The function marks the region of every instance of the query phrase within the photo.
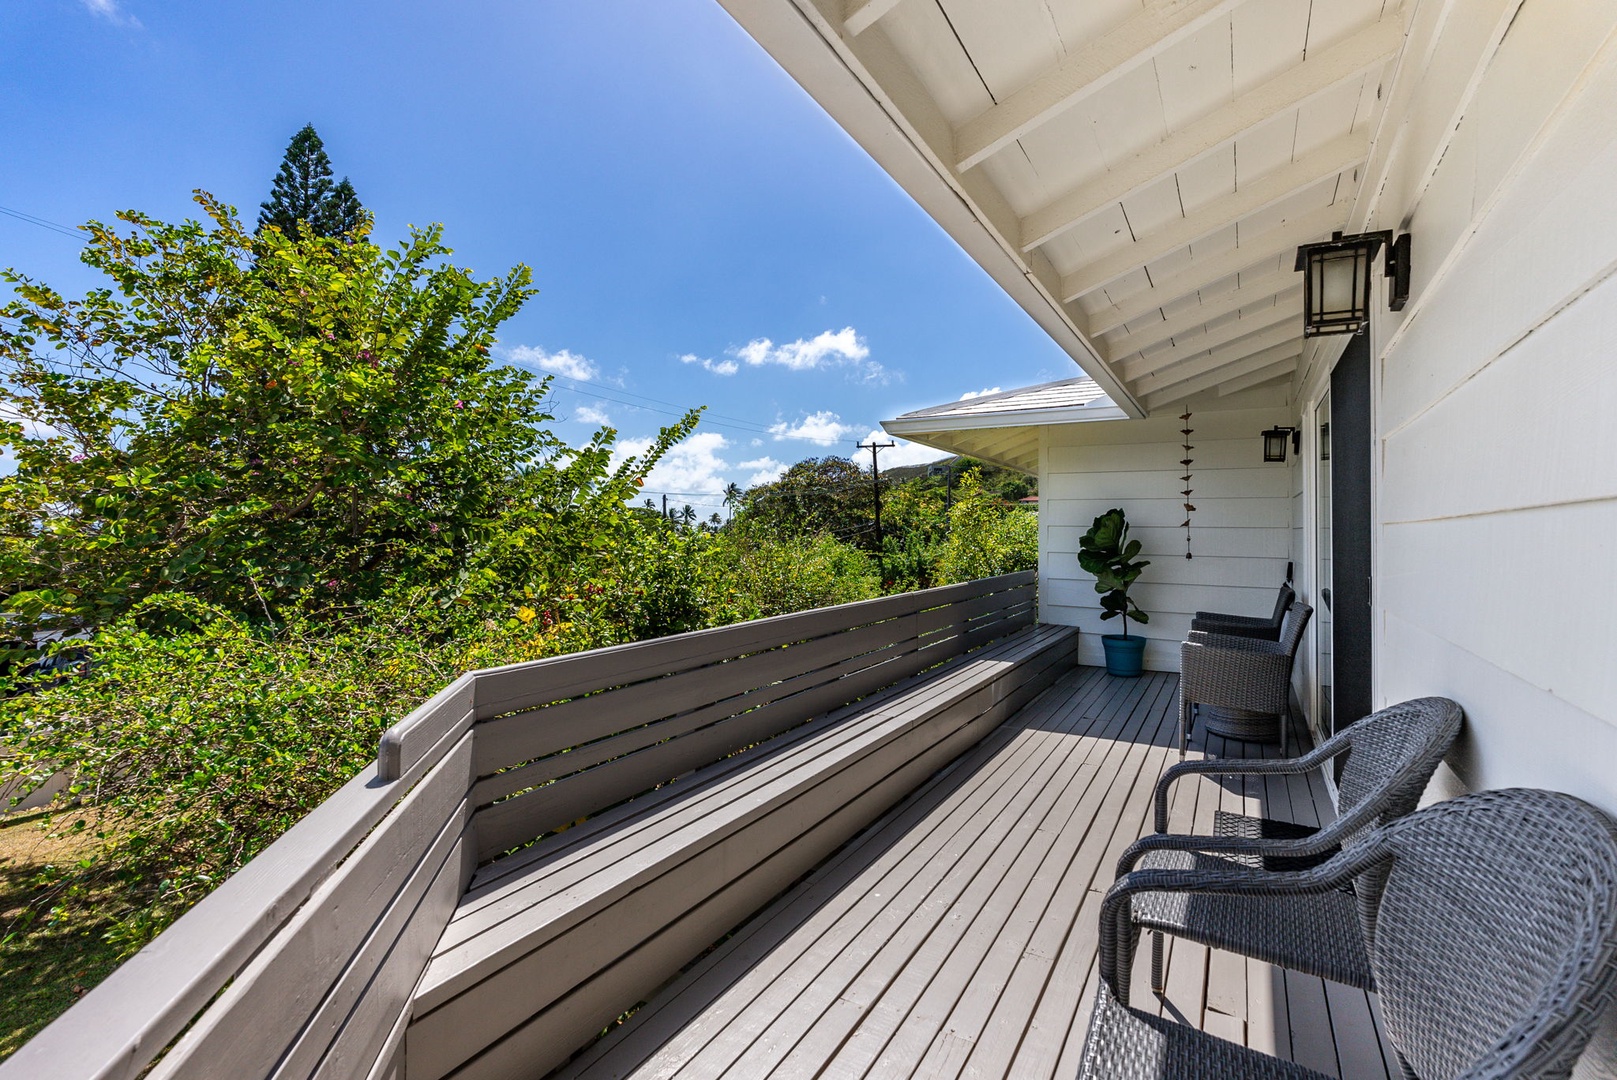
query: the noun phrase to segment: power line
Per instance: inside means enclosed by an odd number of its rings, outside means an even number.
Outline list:
[[[29,224],[73,238],[81,243],[88,242],[82,231],[20,211],[0,205],[0,213]]]

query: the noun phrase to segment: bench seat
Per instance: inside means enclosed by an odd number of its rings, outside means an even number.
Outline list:
[[[849,705],[482,867],[459,903],[416,989],[407,1039],[410,1080],[535,1077],[557,1066],[599,1031],[1014,712],[1075,663],[1076,629],[1036,625]]]

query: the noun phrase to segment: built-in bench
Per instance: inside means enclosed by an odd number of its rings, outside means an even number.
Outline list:
[[[982,737],[1075,662],[1074,629],[1031,626],[1032,583],[1003,581],[999,589],[963,589],[955,601],[716,662],[706,655],[683,670],[479,725],[475,828],[482,865],[449,921],[415,994],[405,1046],[411,1080],[538,1076],[552,1068],[935,772]],[[552,834],[532,846],[507,850],[547,830]],[[759,648],[739,635],[728,647]],[[587,814],[590,819],[558,833],[555,829]],[[487,771],[514,758],[524,764]],[[880,601],[865,615],[884,615]]]

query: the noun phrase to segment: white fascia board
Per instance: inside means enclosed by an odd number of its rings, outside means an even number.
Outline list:
[[[972,257],[1118,405],[1129,418],[1143,418],[1147,411],[1109,367],[1050,290],[1028,268],[1014,238],[1001,237],[942,161],[938,161],[835,32],[809,0],[719,0],[720,4],[843,129]]]
[[[919,441],[917,434],[950,431],[971,431],[1130,419],[1129,413],[1116,406],[1104,407],[1074,406],[1070,407],[939,417],[933,416],[910,419],[901,418],[881,421],[881,425],[888,433]]]

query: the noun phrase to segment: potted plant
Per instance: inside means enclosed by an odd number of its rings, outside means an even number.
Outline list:
[[[1128,634],[1129,619],[1145,624],[1150,619],[1129,596],[1129,590],[1149,562],[1137,559],[1141,546],[1139,540],[1128,540],[1128,526],[1123,509],[1112,509],[1094,519],[1093,524],[1080,540],[1078,559],[1083,570],[1095,575],[1095,589],[1102,597],[1102,621],[1122,617],[1122,634],[1102,635],[1108,673],[1115,676],[1138,677],[1143,673],[1143,654],[1146,638]]]

